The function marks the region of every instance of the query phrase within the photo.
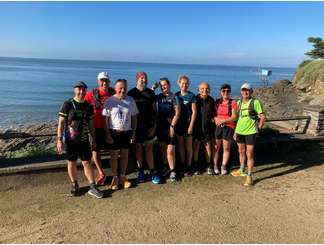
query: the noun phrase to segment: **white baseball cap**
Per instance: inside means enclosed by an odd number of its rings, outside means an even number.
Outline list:
[[[241,90],[244,89],[252,90],[252,87],[249,83],[245,83],[241,86]]]
[[[109,80],[109,77],[107,72],[100,72],[98,75],[98,80],[105,79]]]

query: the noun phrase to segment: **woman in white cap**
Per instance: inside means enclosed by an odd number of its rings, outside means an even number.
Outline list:
[[[241,94],[242,98],[238,102],[238,116],[239,116],[235,130],[234,138],[238,145],[239,156],[240,164],[240,168],[232,172],[231,175],[236,177],[241,176],[246,176],[246,179],[244,183],[245,186],[250,186],[253,184],[252,175],[252,171],[254,164],[254,146],[256,141],[256,137],[258,133],[261,129],[266,119],[265,113],[262,105],[260,101],[252,97],[253,89],[249,83],[244,83],[241,87]],[[247,174],[244,172],[245,164],[246,159],[247,161],[247,167],[248,169]]]

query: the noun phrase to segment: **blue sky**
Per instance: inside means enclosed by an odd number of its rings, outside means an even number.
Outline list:
[[[312,47],[307,41],[307,37],[312,36],[324,37],[323,21],[324,17],[324,2],[166,2],[14,2],[0,2],[0,56],[106,60],[171,63],[242,65],[280,66],[293,67],[306,58],[303,54]]]

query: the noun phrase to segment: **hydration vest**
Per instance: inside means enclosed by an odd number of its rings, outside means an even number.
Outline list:
[[[258,114],[254,109],[254,102],[255,100],[252,96],[249,102],[248,109],[248,116],[253,120],[257,120],[258,118]],[[241,98],[240,101],[239,99],[237,103],[238,105],[238,110],[240,114],[241,109],[241,105],[242,103]]]
[[[232,99],[230,98],[228,102],[228,116],[231,117],[232,115]],[[216,109],[215,116],[217,116],[217,113],[219,105],[224,101],[222,100],[224,99],[220,98],[218,99],[217,99],[215,103]]]
[[[100,95],[99,90],[98,88],[94,88],[92,92],[93,92],[93,96],[95,104],[94,105],[96,110],[103,107],[104,106],[104,102],[102,102],[101,98],[104,97]],[[109,95],[111,95],[115,94],[115,93],[114,89],[109,87],[108,90]]]

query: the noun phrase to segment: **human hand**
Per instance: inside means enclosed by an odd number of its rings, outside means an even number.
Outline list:
[[[62,155],[64,150],[64,144],[62,140],[58,140],[57,143],[57,151],[59,155]]]

